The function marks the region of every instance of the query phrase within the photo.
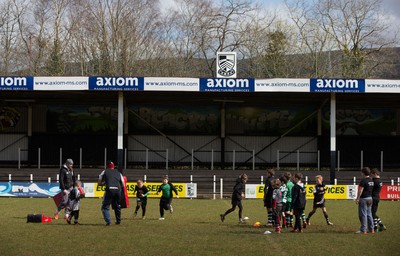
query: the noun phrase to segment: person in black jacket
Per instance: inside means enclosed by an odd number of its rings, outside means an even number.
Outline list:
[[[64,165],[60,168],[59,175],[59,187],[61,190],[63,194],[62,200],[58,206],[53,218],[58,219],[59,217],[59,212],[66,207],[69,201],[69,194],[73,188],[73,186],[75,182],[75,176],[73,170],[73,160],[71,159],[67,159]]]
[[[124,180],[122,174],[118,170],[114,170],[114,162],[108,161],[106,165],[107,168],[99,175],[98,184],[99,186],[105,185],[105,191],[103,199],[101,208],[103,216],[107,226],[111,224],[111,219],[109,209],[112,204],[115,214],[116,222],[117,225],[121,223],[121,207],[120,203],[121,199],[121,191],[125,185]]]
[[[233,189],[232,197],[231,201],[232,207],[225,212],[224,214],[220,214],[220,218],[222,222],[225,220],[225,216],[232,212],[236,209],[236,206],[240,207],[239,208],[239,223],[243,223],[245,222],[242,217],[242,212],[243,208],[242,203],[242,197],[244,197],[245,184],[248,180],[248,176],[246,174],[242,174],[236,179],[236,183]]]
[[[295,217],[295,222],[294,229],[290,231],[292,232],[302,232],[301,217],[301,215],[304,211],[306,204],[306,193],[304,185],[302,182],[302,177],[304,176],[300,173],[296,173],[294,176],[294,181],[295,185],[293,186],[292,193],[292,205],[293,213]]]

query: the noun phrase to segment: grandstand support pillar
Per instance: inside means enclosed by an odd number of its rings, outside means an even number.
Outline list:
[[[28,106],[28,130],[27,134],[28,138],[28,147],[27,145],[28,153],[28,165],[30,168],[33,162],[33,158],[34,154],[33,153],[33,149],[31,148],[32,142],[33,118],[32,106],[30,103]],[[39,164],[38,165],[39,167]]]
[[[330,184],[334,184],[335,177],[336,159],[336,97],[335,93],[331,93],[330,112]]]
[[[123,92],[118,92],[118,123],[117,134],[118,132],[117,139],[117,150],[118,148],[117,155],[117,161],[118,169],[122,174],[123,165],[123,161],[124,151],[123,147],[124,129],[124,97]]]

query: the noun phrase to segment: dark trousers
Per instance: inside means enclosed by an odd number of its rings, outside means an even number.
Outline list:
[[[102,206],[101,208],[104,219],[105,220],[107,224],[111,224],[111,220],[109,210],[111,205],[114,210],[115,214],[116,222],[118,225],[121,221],[121,207],[120,203],[121,199],[121,190],[117,189],[113,190],[106,190],[106,191],[103,198]]]

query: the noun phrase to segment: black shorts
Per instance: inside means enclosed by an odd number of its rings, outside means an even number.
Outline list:
[[[232,197],[232,198],[231,202],[232,206],[239,206],[237,207],[242,208],[242,200],[237,198],[238,197]]]
[[[139,198],[139,196],[137,199],[137,203],[141,203],[142,206],[146,206],[147,204],[147,197]]]
[[[166,210],[170,209],[169,208],[170,198],[166,198],[162,197],[161,196],[159,206]]]
[[[324,208],[325,206],[325,201],[322,203],[316,204],[318,203],[314,202],[313,207],[314,208]]]

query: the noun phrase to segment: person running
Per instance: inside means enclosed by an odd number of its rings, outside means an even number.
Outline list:
[[[164,220],[164,210],[169,210],[172,214],[173,210],[173,209],[170,204],[172,195],[172,190],[171,186],[168,181],[168,176],[164,176],[162,182],[162,183],[158,189],[156,194],[158,195],[161,191],[162,194],[161,195],[159,206],[160,216],[159,220]]]
[[[373,168],[371,171],[371,176],[374,183],[374,185],[372,193],[372,197],[373,201],[371,210],[374,221],[374,229],[377,233],[377,231],[382,231],[387,230],[385,226],[378,215],[377,214],[378,207],[380,200],[380,195],[381,189],[383,184],[380,179],[380,172],[377,168]],[[378,226],[379,224],[379,228],[378,230]]]
[[[138,180],[136,185],[135,188],[137,200],[137,203],[134,214],[134,217],[136,217],[139,209],[141,208],[142,210],[142,218],[143,220],[146,218],[145,214],[146,216],[147,197],[149,193],[149,191],[147,187],[143,184],[143,180]]]
[[[236,179],[236,183],[233,188],[232,198],[231,201],[232,207],[225,212],[224,214],[220,214],[220,218],[223,223],[227,214],[233,212],[236,208],[237,205],[239,209],[239,223],[245,223],[245,220],[243,220],[242,215],[243,208],[242,203],[242,199],[245,195],[244,196],[245,184],[248,180],[248,176],[246,174],[242,174]]]
[[[313,205],[313,209],[308,215],[305,222],[308,225],[310,225],[310,219],[314,213],[315,213],[318,208],[321,208],[326,221],[327,225],[334,225],[329,220],[325,204],[325,200],[324,195],[326,191],[325,185],[323,182],[323,178],[320,174],[315,177],[316,184],[314,187],[313,191],[314,197]]]

